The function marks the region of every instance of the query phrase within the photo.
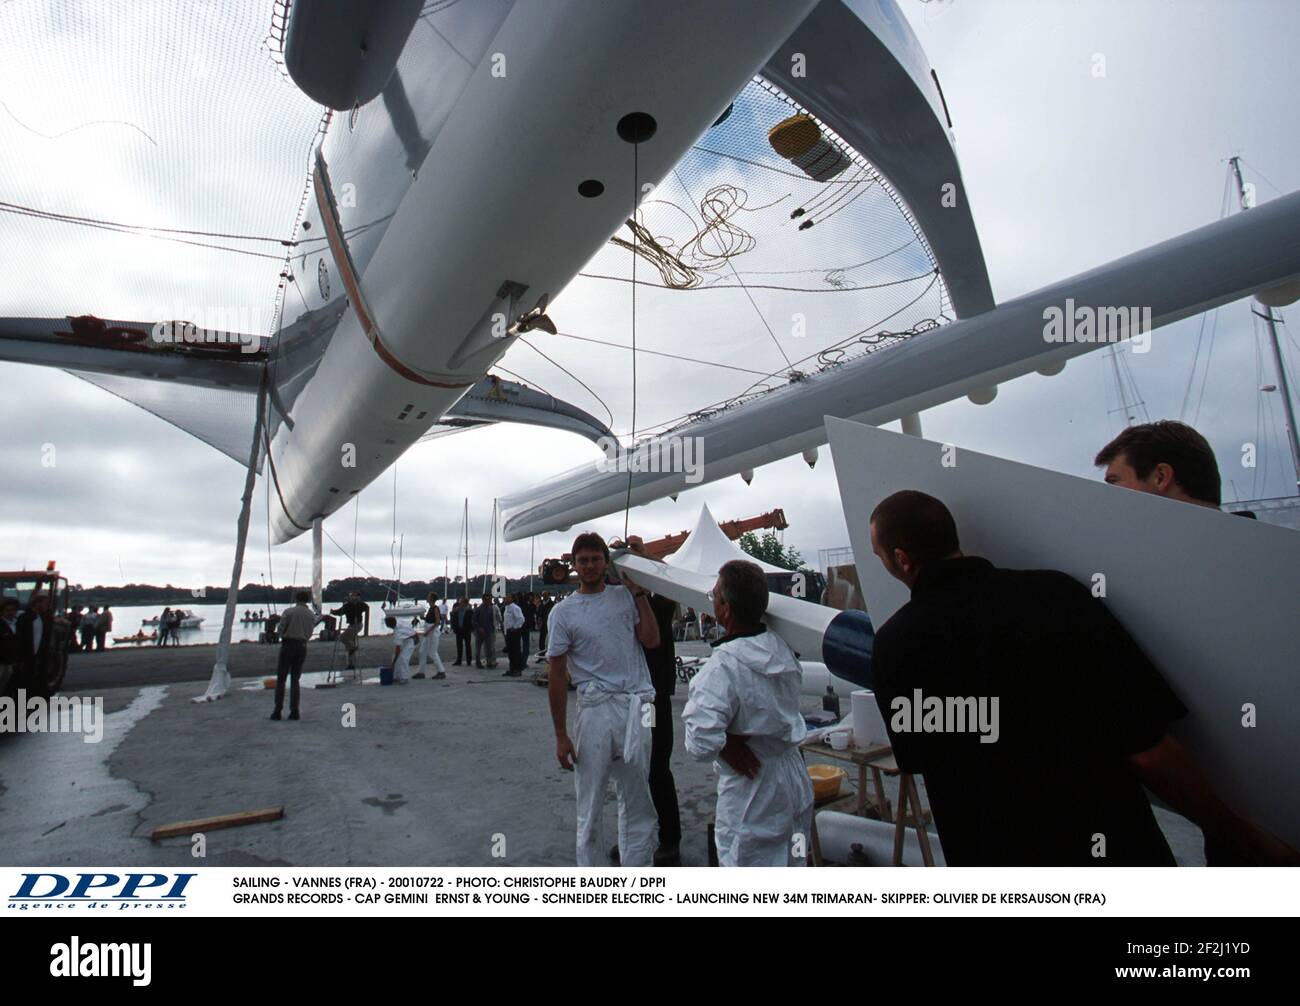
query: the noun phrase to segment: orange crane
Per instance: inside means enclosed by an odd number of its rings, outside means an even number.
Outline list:
[[[789,526],[782,509],[778,508],[753,518],[732,520],[720,523],[719,527],[730,540],[735,540],[748,531],[763,529],[784,530]],[[656,560],[660,560],[680,549],[690,535],[689,530],[643,542],[644,556]],[[544,583],[552,586],[565,583],[572,574],[572,553],[566,553],[558,558],[550,558],[543,561],[539,571]]]

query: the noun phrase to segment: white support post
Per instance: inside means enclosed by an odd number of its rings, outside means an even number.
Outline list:
[[[260,452],[267,387],[267,378],[264,371],[259,387],[253,436],[238,522],[235,554],[214,667],[207,690],[203,695],[193,698],[194,702],[208,702],[224,697],[230,687],[230,677],[227,665],[238,599],[238,592],[250,519],[251,503],[256,480]]]
[[[312,522],[312,603],[317,617],[322,613],[323,597],[323,518],[317,517]]]

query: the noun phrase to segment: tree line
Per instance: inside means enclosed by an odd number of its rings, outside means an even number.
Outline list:
[[[88,605],[146,606],[154,604],[185,607],[200,604],[225,604],[229,592],[226,586],[207,586],[199,588],[130,583],[120,586],[97,586],[70,585],[70,603]],[[393,582],[367,577],[347,577],[330,580],[323,588],[323,601],[342,602],[352,590],[359,592],[362,600],[380,602],[393,597]],[[247,606],[292,603],[296,591],[310,588],[309,584],[290,585],[271,587],[262,583],[246,583],[239,588],[236,603]],[[401,585],[401,597],[423,601],[431,591],[442,597],[454,599],[465,596],[466,583],[439,577],[429,581],[405,580]],[[539,575],[519,577],[503,577],[503,590],[507,593],[524,591],[541,592],[548,587]],[[471,577],[468,589],[470,598],[481,597],[486,577],[487,590],[492,590],[494,579],[491,574]]]

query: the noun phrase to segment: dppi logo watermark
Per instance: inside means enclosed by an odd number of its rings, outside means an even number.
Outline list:
[[[173,910],[186,907],[185,887],[198,873],[179,873],[172,875],[157,873],[76,873],[71,876],[54,872],[22,873],[23,880],[16,892],[9,897],[7,909],[14,911],[66,910],[81,907],[91,910],[141,911]]]
[[[633,473],[685,473],[685,483],[696,484],[703,480],[703,438],[670,436],[639,444],[629,452],[613,437],[601,437],[596,441],[604,456],[597,464],[597,470],[604,472]]]
[[[1055,305],[1045,308],[1043,312],[1044,327],[1043,336],[1045,341],[1051,343],[1117,343],[1131,338],[1134,353],[1144,353],[1150,350],[1150,334],[1152,330],[1152,315],[1150,306],[1140,307],[1108,307],[1094,308],[1088,305],[1077,306],[1072,298],[1066,298],[1064,309]]]
[[[196,309],[188,305],[178,310],[161,309],[156,312],[158,317],[200,316],[208,320],[212,327],[202,327],[192,322],[176,320],[156,322],[152,328],[152,338],[155,343],[177,345],[239,346],[240,353],[253,354],[260,351],[262,341],[256,333],[264,330],[265,323],[260,310],[245,306],[224,306]]]
[[[890,730],[897,733],[979,733],[981,744],[996,742],[1000,735],[998,697],[978,696],[923,696],[920,688],[914,689],[911,697],[903,695],[895,696],[890,703],[891,713]]]
[[[0,696],[0,733],[82,733],[84,743],[99,743],[103,738],[103,698],[57,696],[50,698],[34,695],[29,697],[24,689],[19,688],[15,696]]]

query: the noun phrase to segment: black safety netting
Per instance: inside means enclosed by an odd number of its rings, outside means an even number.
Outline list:
[[[632,432],[632,350],[636,338],[637,437],[665,429],[922,332],[950,319],[946,291],[925,237],[885,177],[817,118],[760,78],[741,91],[726,117],[708,130],[663,180],[638,179],[630,157],[626,179],[610,181],[609,195],[645,193],[633,219],[591,261],[548,309],[560,334],[527,333],[497,369],[525,379],[609,422],[621,436]],[[793,139],[816,137],[815,148],[795,161],[781,155]]]

